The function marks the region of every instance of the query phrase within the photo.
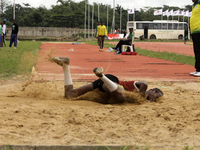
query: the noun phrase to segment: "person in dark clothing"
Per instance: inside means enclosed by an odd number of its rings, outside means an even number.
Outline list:
[[[192,0],[194,4],[193,3],[192,10],[192,14],[190,20],[190,31],[192,35],[193,44],[193,48],[195,57],[195,71],[190,73],[190,75],[196,77],[200,77],[200,0]]]
[[[121,48],[122,45],[131,45],[132,44],[133,32],[133,28],[129,28],[129,32],[130,32],[126,40],[120,40],[114,49],[118,50],[120,50],[116,53],[120,55],[122,51]]]
[[[16,50],[17,44],[17,39],[18,29],[18,25],[16,24],[16,20],[13,20],[12,31],[11,36],[10,43],[9,47],[11,48],[13,42],[14,42],[14,46]]]

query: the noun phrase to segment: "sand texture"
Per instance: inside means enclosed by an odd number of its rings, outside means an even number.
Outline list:
[[[64,93],[63,81],[38,82],[33,82],[24,88],[23,85],[27,82],[17,81],[1,81],[0,90],[0,144],[23,145],[107,145],[138,145],[161,146],[174,146],[183,147],[187,145],[194,146],[200,146],[200,91],[198,82],[158,82],[148,81],[149,88],[157,87],[164,91],[164,96],[155,103],[148,103],[140,99],[127,102],[122,104],[113,104],[106,105],[97,103],[106,98],[106,95],[102,95],[98,90],[86,94],[76,99],[66,99],[63,97]],[[75,82],[73,87],[77,88],[88,83],[86,82]]]

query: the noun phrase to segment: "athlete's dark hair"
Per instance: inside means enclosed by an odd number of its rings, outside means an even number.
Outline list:
[[[163,92],[158,88],[154,88],[155,92],[157,93],[161,93],[161,96],[163,96]]]

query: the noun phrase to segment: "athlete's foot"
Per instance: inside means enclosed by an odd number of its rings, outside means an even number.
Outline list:
[[[101,67],[99,68],[94,68],[93,71],[97,77],[102,77],[103,75],[103,68]]]
[[[53,57],[49,59],[51,62],[54,62],[61,66],[65,65],[63,64],[69,65],[70,61],[71,60],[67,57]]]

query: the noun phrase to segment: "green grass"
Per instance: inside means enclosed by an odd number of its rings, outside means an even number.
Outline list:
[[[192,56],[188,56],[180,54],[165,52],[167,51],[163,52],[159,52],[161,51],[155,52],[151,50],[147,50],[138,48],[136,48],[136,52],[141,55],[150,57],[162,59],[176,62],[189,65],[193,65],[194,67],[195,62],[195,58]],[[95,41],[87,41],[89,42],[85,42],[85,43],[93,45],[96,45],[97,47],[97,42]],[[104,43],[104,47],[108,48],[110,47],[114,47],[114,45],[112,44]]]
[[[188,56],[174,53],[164,52],[156,52],[149,50],[148,50],[137,48],[136,50],[138,54],[145,56],[156,58],[167,60],[168,60],[181,63],[183,64],[192,65],[194,66],[195,62],[195,60],[193,56]]]
[[[31,41],[20,41],[17,46],[17,49],[14,49],[14,47],[8,48],[9,41],[7,41],[7,47],[4,47],[0,48],[0,79],[3,79],[12,77],[18,75],[26,75],[31,72],[32,67],[35,65],[38,55],[38,53],[40,49],[41,42]]]

